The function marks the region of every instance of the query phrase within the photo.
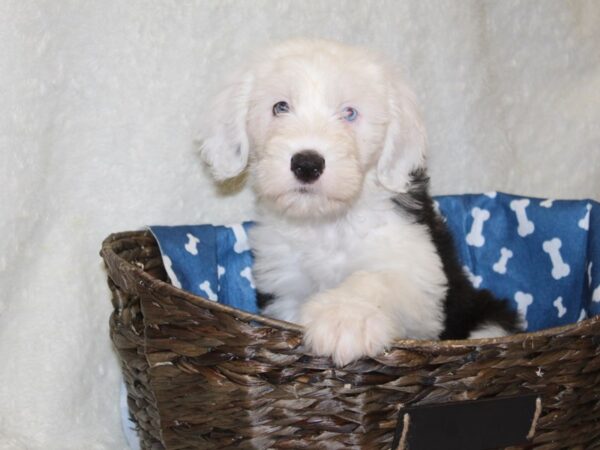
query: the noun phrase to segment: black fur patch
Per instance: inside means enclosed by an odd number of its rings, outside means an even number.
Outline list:
[[[261,311],[267,307],[270,303],[272,303],[275,299],[274,295],[258,291],[256,292],[257,300],[257,305],[259,309],[259,311]]]
[[[441,258],[444,271],[448,281],[448,288],[444,306],[445,317],[444,330],[440,335],[440,339],[467,339],[471,332],[486,324],[495,324],[499,325],[511,333],[522,331],[519,325],[519,316],[510,306],[507,300],[495,298],[492,293],[486,290],[478,290],[473,287],[463,270],[459,262],[452,237],[440,215],[436,211],[428,190],[429,179],[424,169],[419,169],[411,174],[412,179],[409,191],[405,194],[398,195],[393,201],[401,210],[411,215],[417,223],[427,226],[434,244]]]

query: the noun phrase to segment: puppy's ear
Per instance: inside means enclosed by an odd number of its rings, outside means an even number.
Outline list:
[[[249,144],[246,128],[246,122],[249,105],[249,99],[254,77],[247,73],[228,85],[216,98],[215,104],[206,112],[207,122],[201,136],[201,153],[204,160],[210,167],[212,173],[216,180],[221,181],[237,176],[246,168],[248,162]]]
[[[393,192],[400,193],[407,192],[411,179],[410,174],[420,168],[425,168],[425,157],[427,141],[424,124],[417,108],[415,96],[412,91],[399,79],[392,84],[389,99],[389,110],[390,120],[383,149],[377,164],[377,176],[380,183],[387,189]]]

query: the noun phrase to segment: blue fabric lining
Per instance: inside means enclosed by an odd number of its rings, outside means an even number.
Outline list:
[[[251,272],[253,260],[247,239],[247,231],[252,224],[250,221],[240,224],[222,226],[204,225],[168,226],[151,226],[150,229],[159,244],[165,267],[172,282],[175,286],[199,296],[253,313],[257,313],[256,295]]]
[[[519,309],[526,320],[528,332],[574,322],[600,313],[600,204],[591,200],[548,200],[497,193],[472,195],[440,196],[435,201],[451,232],[461,261],[476,287],[488,289],[500,297],[509,299],[515,309]],[[247,232],[252,222],[227,226],[191,225],[170,227],[162,226],[150,227],[159,244],[169,276],[176,286],[200,296],[251,312],[257,312],[256,297],[251,272],[253,259],[247,240]]]

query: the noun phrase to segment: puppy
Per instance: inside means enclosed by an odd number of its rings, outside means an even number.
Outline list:
[[[448,231],[432,205],[425,165],[426,135],[413,94],[393,69],[369,52],[326,41],[297,40],[284,43],[266,51],[224,90],[211,111],[212,123],[204,135],[202,154],[217,181],[237,176],[247,168],[257,199],[259,221],[249,235],[255,255],[254,278],[258,291],[262,293],[264,315],[305,325],[305,343],[315,354],[330,356],[339,367],[361,357],[378,355],[397,338],[454,339],[500,336],[520,330],[519,318],[504,301],[495,300],[488,291],[475,291],[460,267]]]

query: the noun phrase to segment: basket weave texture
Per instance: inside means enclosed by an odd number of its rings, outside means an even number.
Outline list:
[[[157,245],[150,232],[128,232],[111,235],[103,243],[101,254],[107,266],[114,310],[110,320],[111,338],[120,357],[127,387],[130,412],[138,425],[143,449],[390,449],[401,408],[406,406],[536,393],[542,400],[542,411],[529,449],[600,449],[600,317],[564,327],[494,339],[455,341],[397,341],[384,355],[358,361],[339,370],[327,358],[312,356],[302,348],[302,327],[246,313],[181,291],[169,284]]]

